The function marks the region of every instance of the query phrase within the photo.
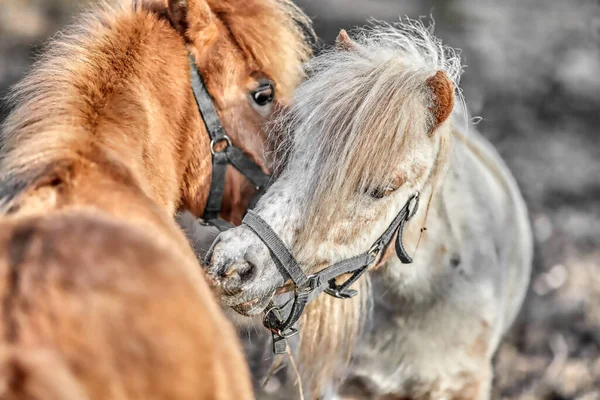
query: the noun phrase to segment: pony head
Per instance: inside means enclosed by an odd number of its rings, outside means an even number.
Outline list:
[[[393,25],[375,23],[371,27],[358,31],[353,41],[344,30],[340,33],[335,47],[312,59],[307,66],[308,79],[299,86],[290,109],[279,120],[275,128],[283,132],[284,141],[280,149],[285,164],[280,177],[258,204],[256,211],[280,237],[306,274],[311,274],[337,262],[368,251],[370,247],[385,230],[410,197],[433,186],[443,170],[451,131],[449,118],[454,108],[455,94],[461,70],[460,60],[453,49],[444,46],[421,23],[408,21]],[[221,300],[241,313],[252,314],[262,312],[272,295],[286,284],[265,245],[248,227],[242,226],[221,234],[214,246],[208,270],[221,289]],[[301,332],[301,359],[327,364],[326,359],[339,359],[340,349],[348,346],[358,329],[361,299],[339,300],[323,294],[309,306],[305,314]],[[321,382],[328,372],[316,376],[316,371],[324,371],[322,365],[312,370],[312,377]]]
[[[311,53],[310,42],[314,35],[308,18],[291,1],[283,0],[252,1],[228,0],[168,0],[168,15],[172,25],[185,39],[217,109],[224,128],[233,143],[254,159],[267,173],[272,169],[264,145],[266,141],[265,125],[275,111],[286,105],[303,75],[302,64]],[[251,183],[233,168],[229,168],[223,210],[225,217],[235,223],[239,223],[254,189]]]
[[[19,180],[19,185],[2,185],[16,189],[0,199],[0,208],[19,196],[53,165],[60,161],[70,165],[79,163],[74,155],[84,155],[85,159],[103,157],[111,164],[118,163],[134,177],[147,194],[172,214],[181,206],[198,216],[204,213],[211,176],[210,139],[201,118],[191,90],[188,53],[193,56],[223,126],[232,143],[268,173],[271,167],[266,155],[266,123],[276,109],[287,104],[303,75],[302,64],[310,56],[312,31],[309,19],[288,0],[120,0],[95,6],[53,41],[29,75],[16,86],[11,98],[15,108],[2,126],[2,154],[0,158],[5,179]],[[236,169],[228,167],[222,216],[234,223],[240,222],[255,189]],[[62,175],[61,181],[72,179]],[[55,203],[49,201],[42,209]]]

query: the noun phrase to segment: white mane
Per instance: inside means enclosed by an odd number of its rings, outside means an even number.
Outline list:
[[[410,65],[417,69],[429,70],[435,72],[440,70],[444,71],[457,88],[459,87],[460,77],[462,73],[462,64],[457,50],[451,47],[443,45],[442,41],[433,35],[434,25],[425,26],[422,22],[406,18],[392,24],[373,20],[371,24],[355,31],[354,38],[365,50],[379,51],[383,57],[402,57],[405,64]],[[381,49],[385,49],[393,54],[387,54]]]
[[[306,211],[305,220],[310,221],[313,217],[330,218],[335,210],[328,215],[323,212],[336,203],[344,203],[359,191],[365,192],[390,185],[394,177],[394,169],[389,166],[398,165],[408,156],[416,158],[420,155],[411,153],[411,141],[419,134],[426,134],[431,117],[428,111],[431,99],[424,83],[438,71],[444,71],[457,89],[462,69],[460,58],[455,50],[442,44],[432,33],[432,26],[426,27],[420,22],[406,19],[394,24],[388,24],[375,21],[368,26],[353,32],[354,46],[350,51],[334,48],[325,51],[307,64],[308,79],[299,86],[295,95],[292,108],[279,119],[276,129],[283,133],[283,141],[279,151],[283,153],[282,160],[291,162],[287,167],[294,179],[304,180],[310,189],[305,192],[308,198],[302,199]],[[460,93],[456,88],[457,96],[462,100]]]

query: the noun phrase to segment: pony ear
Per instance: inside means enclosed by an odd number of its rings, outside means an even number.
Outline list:
[[[356,49],[356,44],[349,36],[346,30],[345,29],[341,29],[335,41],[335,45],[337,49],[345,51],[351,51]]]
[[[432,116],[432,123],[429,132],[430,136],[443,122],[445,122],[451,114],[454,106],[454,85],[445,72],[440,70],[432,77],[426,81],[426,85],[430,92],[432,97],[432,103],[429,109]]]
[[[171,23],[180,34],[188,40],[193,41],[204,28],[210,23],[211,17],[211,10],[206,0],[168,0],[168,13]]]

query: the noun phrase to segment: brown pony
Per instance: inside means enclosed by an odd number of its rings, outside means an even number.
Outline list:
[[[304,34],[311,31],[307,18],[287,0],[203,0],[125,1],[95,9],[56,40],[11,97],[16,107],[3,125],[0,167],[0,336],[0,399],[248,399],[253,396],[247,370],[234,331],[214,301],[190,246],[172,218],[177,209],[186,208],[196,215],[203,213],[211,179],[210,141],[190,88],[188,51],[192,54],[227,133],[234,144],[265,169],[263,125],[274,109],[288,100],[302,75],[301,65],[310,53]],[[233,222],[239,222],[253,188],[235,170],[228,170],[223,215]]]

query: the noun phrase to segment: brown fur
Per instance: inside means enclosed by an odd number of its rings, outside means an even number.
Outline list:
[[[252,397],[248,374],[234,331],[214,302],[190,246],[172,216],[182,206],[199,215],[204,211],[211,175],[209,141],[189,85],[188,49],[193,53],[226,130],[234,143],[267,169],[263,156],[265,136],[262,127],[270,113],[260,113],[251,106],[248,94],[262,77],[275,81],[278,104],[284,104],[301,76],[301,64],[310,52],[298,23],[307,20],[285,0],[236,0],[176,2],[179,10],[168,12],[166,2],[123,2],[95,10],[53,44],[31,73],[14,91],[15,109],[3,125],[0,185],[0,209],[5,217],[0,222],[0,296],[3,305],[1,314],[0,399],[146,399],[150,398],[205,399],[248,399]],[[238,223],[253,188],[235,172],[228,171],[224,216]]]
[[[4,348],[0,356],[1,398],[8,400],[23,398],[53,400],[87,400],[85,393],[75,378],[65,365],[63,360],[52,350],[42,348],[25,350],[19,347]]]
[[[431,92],[433,105],[429,108],[433,117],[432,126],[430,130],[431,135],[451,114],[454,107],[454,85],[447,76],[445,72],[440,70],[434,76],[427,80],[426,85]]]
[[[160,3],[151,3],[136,12],[125,3],[89,14],[80,25],[63,34],[64,39],[52,46],[31,74],[16,88],[14,100],[19,106],[7,120],[3,131],[4,153],[2,163],[3,176],[24,176],[34,168],[44,168],[59,161],[77,163],[76,157],[87,159],[99,151],[124,163],[138,181],[139,186],[171,214],[180,206],[188,207],[195,215],[201,214],[205,205],[210,174],[209,140],[190,90],[185,43],[172,27]],[[236,0],[208,2],[212,10],[207,26],[190,47],[219,112],[223,125],[234,144],[243,149],[260,164],[264,164],[263,153],[266,134],[262,128],[268,117],[258,114],[249,103],[247,93],[260,77],[269,77],[276,84],[276,98],[284,105],[301,77],[301,64],[308,55],[309,50],[286,2],[281,0],[241,2]],[[227,183],[224,216],[238,224],[253,188],[230,167]],[[255,11],[248,16],[247,6]],[[199,8],[203,2],[194,2]]]
[[[171,250],[172,242],[166,238],[149,235],[145,231],[89,211],[57,213],[49,217],[34,217],[3,224],[0,240],[0,274],[2,281],[0,292],[3,302],[0,324],[2,330],[5,353],[1,363],[4,393],[0,393],[0,399],[145,399],[154,398],[177,399],[251,399],[251,394],[242,356],[235,343],[233,330],[208,294],[209,287],[200,280],[195,282],[174,265],[195,267],[185,255]]]

